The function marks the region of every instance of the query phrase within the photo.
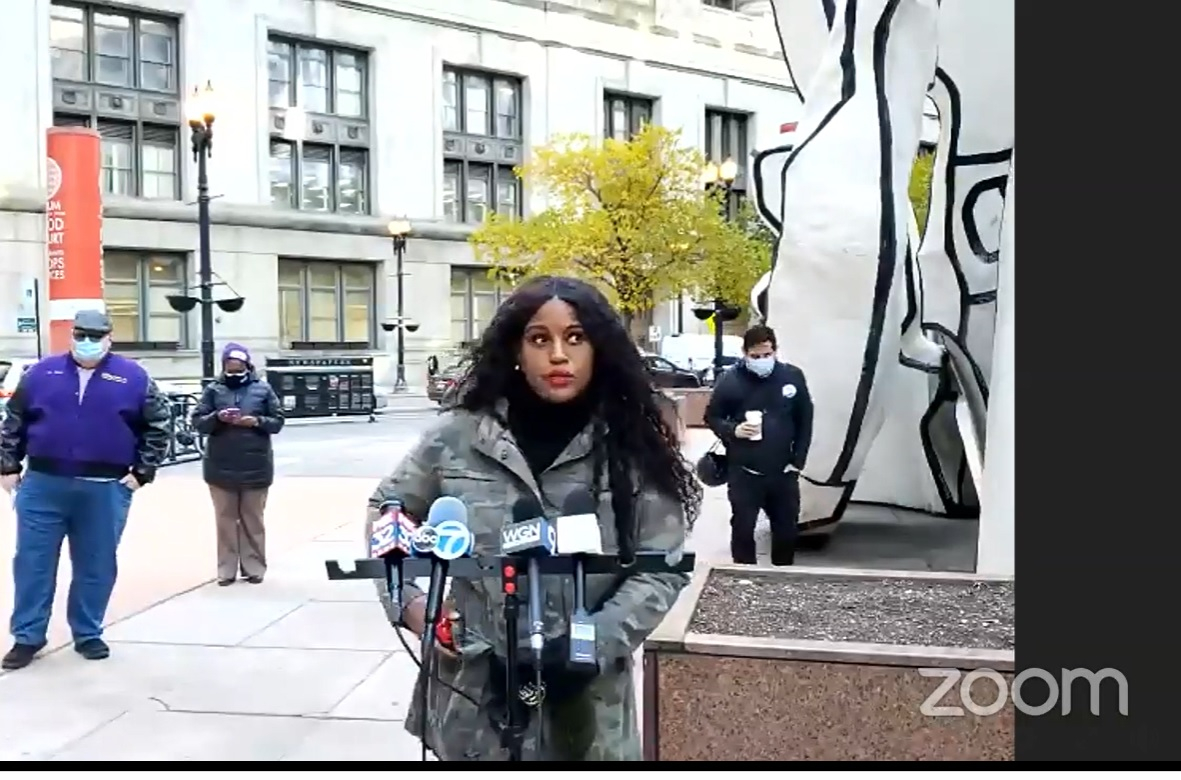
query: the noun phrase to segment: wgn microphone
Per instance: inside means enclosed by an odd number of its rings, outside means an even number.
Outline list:
[[[543,589],[541,583],[538,556],[554,554],[556,543],[554,528],[544,518],[542,508],[537,500],[529,497],[521,497],[514,505],[512,510],[513,522],[501,530],[501,550],[504,555],[528,557],[527,572],[529,580],[528,617],[530,629],[530,647],[533,657],[535,670],[540,672],[544,645],[544,628],[542,604]]]
[[[467,508],[460,499],[445,495],[435,500],[429,508],[426,524],[415,532],[410,545],[417,557],[432,557],[432,565],[426,603],[421,648],[423,663],[427,663],[436,638],[435,629],[443,603],[447,572],[449,562],[469,554],[474,545],[474,537],[467,525]]]
[[[372,524],[369,542],[369,557],[374,558],[384,558],[387,562],[387,587],[391,602],[392,611],[395,623],[400,620],[402,605],[402,575],[401,560],[411,554],[411,540],[417,524],[413,519],[403,512],[401,501],[395,498],[383,502],[379,509],[379,515]]]
[[[597,666],[596,629],[586,605],[586,588],[585,555],[602,553],[601,532],[596,514],[596,503],[589,491],[579,488],[570,494],[563,503],[561,516],[556,519],[558,555],[571,555],[574,560],[574,609],[569,620],[569,648],[568,663],[573,666]]]

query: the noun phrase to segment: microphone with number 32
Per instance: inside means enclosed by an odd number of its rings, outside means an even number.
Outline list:
[[[400,622],[401,617],[402,581],[401,561],[412,554],[411,539],[417,525],[413,518],[406,514],[399,499],[393,498],[381,503],[379,514],[371,526],[369,541],[369,557],[386,559],[387,565],[387,585],[392,606],[394,623]]]

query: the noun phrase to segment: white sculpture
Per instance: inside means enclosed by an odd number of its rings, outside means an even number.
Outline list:
[[[752,291],[752,302],[779,336],[785,358],[805,369],[816,406],[812,448],[802,484],[801,524],[806,531],[829,532],[852,500],[867,500],[929,511],[963,514],[975,512],[985,436],[982,408],[986,400],[992,344],[1001,213],[1013,142],[1013,0],[774,0],[773,9],[789,70],[804,106],[791,143],[757,154],[754,165],[759,211],[780,237],[774,270]],[[930,88],[941,118],[927,231],[921,246],[907,191]]]

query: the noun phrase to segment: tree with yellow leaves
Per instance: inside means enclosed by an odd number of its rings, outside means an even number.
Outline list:
[[[544,200],[548,208],[521,221],[494,215],[470,237],[475,253],[498,272],[517,278],[521,273],[577,276],[601,286],[628,320],[686,289],[701,299],[720,298],[739,305],[747,300],[751,286],[770,265],[770,246],[741,220],[727,221],[720,191],[706,192],[701,179],[705,161],[699,151],[679,145],[679,133],[648,125],[629,141],[608,139],[600,143],[585,134],[555,137],[548,146],[534,149],[530,162],[516,172]]]

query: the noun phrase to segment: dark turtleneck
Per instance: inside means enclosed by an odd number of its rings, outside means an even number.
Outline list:
[[[551,403],[539,397],[522,381],[509,395],[507,421],[510,432],[534,475],[538,476],[553,464],[573,439],[585,429],[593,414],[593,404],[586,392],[580,397],[564,403]]]

